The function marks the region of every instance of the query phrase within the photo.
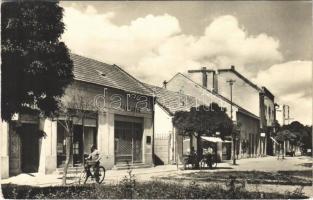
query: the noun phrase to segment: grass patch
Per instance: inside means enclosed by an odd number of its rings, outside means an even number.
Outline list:
[[[312,170],[306,170],[304,171],[283,171],[273,172],[251,171],[244,171],[212,172],[196,172],[185,174],[179,175],[181,176],[162,177],[162,179],[171,180],[191,180],[195,181],[216,182],[224,182],[229,179],[230,176],[234,177],[238,180],[244,180],[248,183],[253,184],[270,184],[287,185],[312,186]]]
[[[249,192],[243,188],[231,187],[228,189],[224,189],[220,186],[201,186],[194,183],[187,185],[172,183],[168,183],[157,181],[139,183],[135,182],[125,182],[115,185],[97,185],[71,186],[40,187],[9,185],[2,185],[2,189],[4,198],[17,199],[75,199],[129,199],[133,198],[140,199],[216,199],[236,199],[240,198],[249,199],[257,199],[261,198],[268,199],[294,199],[307,198],[300,190],[292,193],[287,193],[283,194],[275,193]]]

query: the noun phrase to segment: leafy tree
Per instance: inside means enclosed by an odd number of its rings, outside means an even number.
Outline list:
[[[64,43],[59,41],[60,36],[64,31],[64,23],[62,22],[63,10],[58,4],[58,2],[46,1],[16,1],[14,2],[4,2],[1,6],[1,32],[1,48],[2,64],[1,68],[2,72],[2,95],[1,104],[2,110],[1,115],[2,119],[9,121],[14,113],[19,113],[32,111],[39,112],[46,116],[50,116],[57,110],[60,102],[60,98],[64,93],[64,89],[73,80],[73,72],[72,74],[73,63],[69,55],[69,51]]]
[[[207,136],[214,135],[218,130],[221,134],[222,139],[223,138],[231,133],[233,128],[233,124],[231,120],[226,113],[226,109],[220,108],[217,103],[213,103],[209,106],[204,106],[204,105],[197,107],[193,107],[188,111],[182,111],[176,112],[173,118],[173,125],[178,129],[180,134],[191,136],[193,133],[197,139],[197,154],[202,156],[201,140],[201,136],[205,135]]]
[[[66,90],[66,95],[62,99],[59,106],[61,108],[59,112],[55,115],[56,118],[60,118],[64,120],[58,120],[58,123],[61,124],[65,131],[66,151],[66,157],[63,170],[63,176],[62,181],[63,185],[66,185],[67,175],[68,168],[72,157],[73,157],[73,145],[72,140],[74,133],[73,134],[75,120],[81,121],[84,132],[85,119],[89,117],[95,117],[94,114],[98,112],[95,106],[92,98],[85,93],[77,89],[70,88]]]
[[[287,129],[283,129],[283,130],[278,131],[276,136],[275,138],[279,143],[283,143],[283,142],[288,140],[289,141],[294,141],[296,139],[296,135],[291,132],[291,131]]]
[[[297,121],[293,121],[293,122],[287,125],[285,125],[280,129],[284,130],[288,130],[296,137],[292,140],[289,140],[292,145],[300,146],[302,149],[303,150],[308,148],[312,148],[312,127],[306,126],[305,126],[301,123]]]

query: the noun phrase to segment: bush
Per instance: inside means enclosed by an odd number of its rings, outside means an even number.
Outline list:
[[[229,188],[225,189],[218,185],[212,185],[200,186],[194,182],[187,185],[180,183],[170,183],[158,181],[154,181],[141,183],[136,182],[134,178],[132,183],[128,180],[116,185],[98,185],[96,184],[80,186],[69,186],[41,187],[36,187],[12,185],[2,185],[4,198],[17,199],[15,198],[22,199],[28,198],[35,199],[70,199],[128,199],[132,198],[145,199],[219,199],[232,199],[236,198],[253,199],[265,198],[266,199],[277,199],[294,198],[298,199],[302,198],[306,198],[300,190],[290,193],[281,194],[273,193],[247,192],[243,186],[230,186]]]

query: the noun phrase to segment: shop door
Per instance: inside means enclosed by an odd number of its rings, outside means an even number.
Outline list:
[[[142,124],[137,123],[133,123],[132,137],[133,141],[133,162],[137,162],[138,163],[142,162],[142,129]]]
[[[140,123],[129,122],[115,121],[115,160],[117,164],[124,164],[129,163],[129,164],[142,162],[142,124]]]

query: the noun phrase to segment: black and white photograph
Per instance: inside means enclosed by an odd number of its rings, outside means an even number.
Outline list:
[[[0,128],[1,176],[0,199],[308,199],[313,198],[312,151],[313,84],[312,79],[312,2],[299,0],[281,1],[272,0],[264,1],[208,1],[107,1],[1,0],[1,111]]]

